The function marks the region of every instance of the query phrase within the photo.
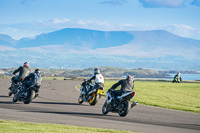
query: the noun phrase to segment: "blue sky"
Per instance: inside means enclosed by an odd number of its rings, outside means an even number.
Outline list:
[[[200,40],[200,0],[0,0],[0,34],[6,34],[16,39],[20,39],[24,37],[33,37],[42,33],[46,33],[65,28],[82,28],[98,30],[110,31],[127,30],[125,31],[135,30],[139,31],[144,30],[156,30],[160,29],[168,31],[181,36]]]

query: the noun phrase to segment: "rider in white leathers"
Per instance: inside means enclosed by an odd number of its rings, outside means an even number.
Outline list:
[[[89,81],[94,80],[95,84],[93,87],[92,89],[91,87],[91,90],[95,89],[99,89],[100,88],[104,89],[104,77],[103,77],[101,73],[100,75],[100,70],[97,68],[95,68],[94,71],[94,75],[90,78],[85,80],[85,81]],[[85,89],[85,93],[87,93],[87,91],[90,91]]]

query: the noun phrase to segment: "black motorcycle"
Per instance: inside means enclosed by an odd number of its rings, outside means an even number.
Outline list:
[[[18,91],[17,89],[17,93],[16,93],[13,98],[13,102],[22,101],[25,103],[23,104],[28,104],[34,99],[38,96],[38,89],[41,87],[37,85],[33,85],[27,88],[25,88],[21,87]]]
[[[9,90],[8,96],[12,96],[10,95],[15,94],[17,93],[17,90],[19,90],[22,84],[22,81],[18,81],[17,83],[14,83],[12,80],[13,77],[12,76],[10,83],[11,81],[11,86],[8,88]]]
[[[78,103],[81,104],[84,102],[89,102],[90,105],[95,105],[99,99],[100,99],[103,93],[103,88],[93,89],[95,84],[92,83],[88,81],[84,81],[81,85],[80,91],[81,89],[81,94],[80,94],[78,99]]]
[[[118,113],[121,117],[125,117],[129,112],[130,109],[134,107],[134,106],[138,104],[138,102],[135,102],[131,104],[130,100],[135,96],[135,92],[133,91],[131,91],[123,93],[122,94],[121,96],[117,96],[117,104],[115,104],[113,103],[113,99],[111,95],[111,91],[109,90],[108,90],[105,103],[104,104],[102,108],[102,112],[103,114],[107,114],[109,112]]]

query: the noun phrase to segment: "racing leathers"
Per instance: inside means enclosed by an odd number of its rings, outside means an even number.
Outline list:
[[[103,78],[102,74],[98,73],[96,74],[90,78],[85,80],[91,82],[91,80],[94,80],[95,84],[96,85],[92,86],[94,87],[89,90],[85,89],[84,90],[87,95],[88,91],[95,89],[100,89],[98,88],[104,89],[104,76]]]
[[[34,87],[33,88],[36,93],[40,92],[39,91],[39,87],[40,88],[42,82],[42,78],[40,74],[32,73],[30,74],[26,77],[25,78],[23,82],[23,86],[22,84],[24,90],[25,89],[26,89],[31,86],[34,85]]]
[[[17,82],[23,80],[26,76],[30,74],[31,72],[30,68],[27,66],[21,66],[13,72],[14,75],[19,72],[19,75],[12,78],[12,83],[16,84]]]
[[[128,78],[120,80],[118,82],[113,85],[110,89],[111,93],[111,97],[112,95],[114,102],[113,100],[114,106],[117,102],[117,96],[121,96],[121,94],[128,91],[132,91],[134,87],[134,82],[133,78]],[[115,90],[116,88],[120,85],[121,85],[121,89],[119,90]],[[111,91],[112,90],[113,90],[115,91]]]
[[[175,81],[178,82],[182,81],[182,79],[180,75],[180,73],[177,73],[174,77]]]

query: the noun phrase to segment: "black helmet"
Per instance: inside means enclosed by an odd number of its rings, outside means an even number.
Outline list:
[[[34,73],[35,72],[38,76],[40,74],[40,70],[39,69],[35,69]]]
[[[27,62],[25,62],[23,66],[28,67],[29,67],[29,63]]]

